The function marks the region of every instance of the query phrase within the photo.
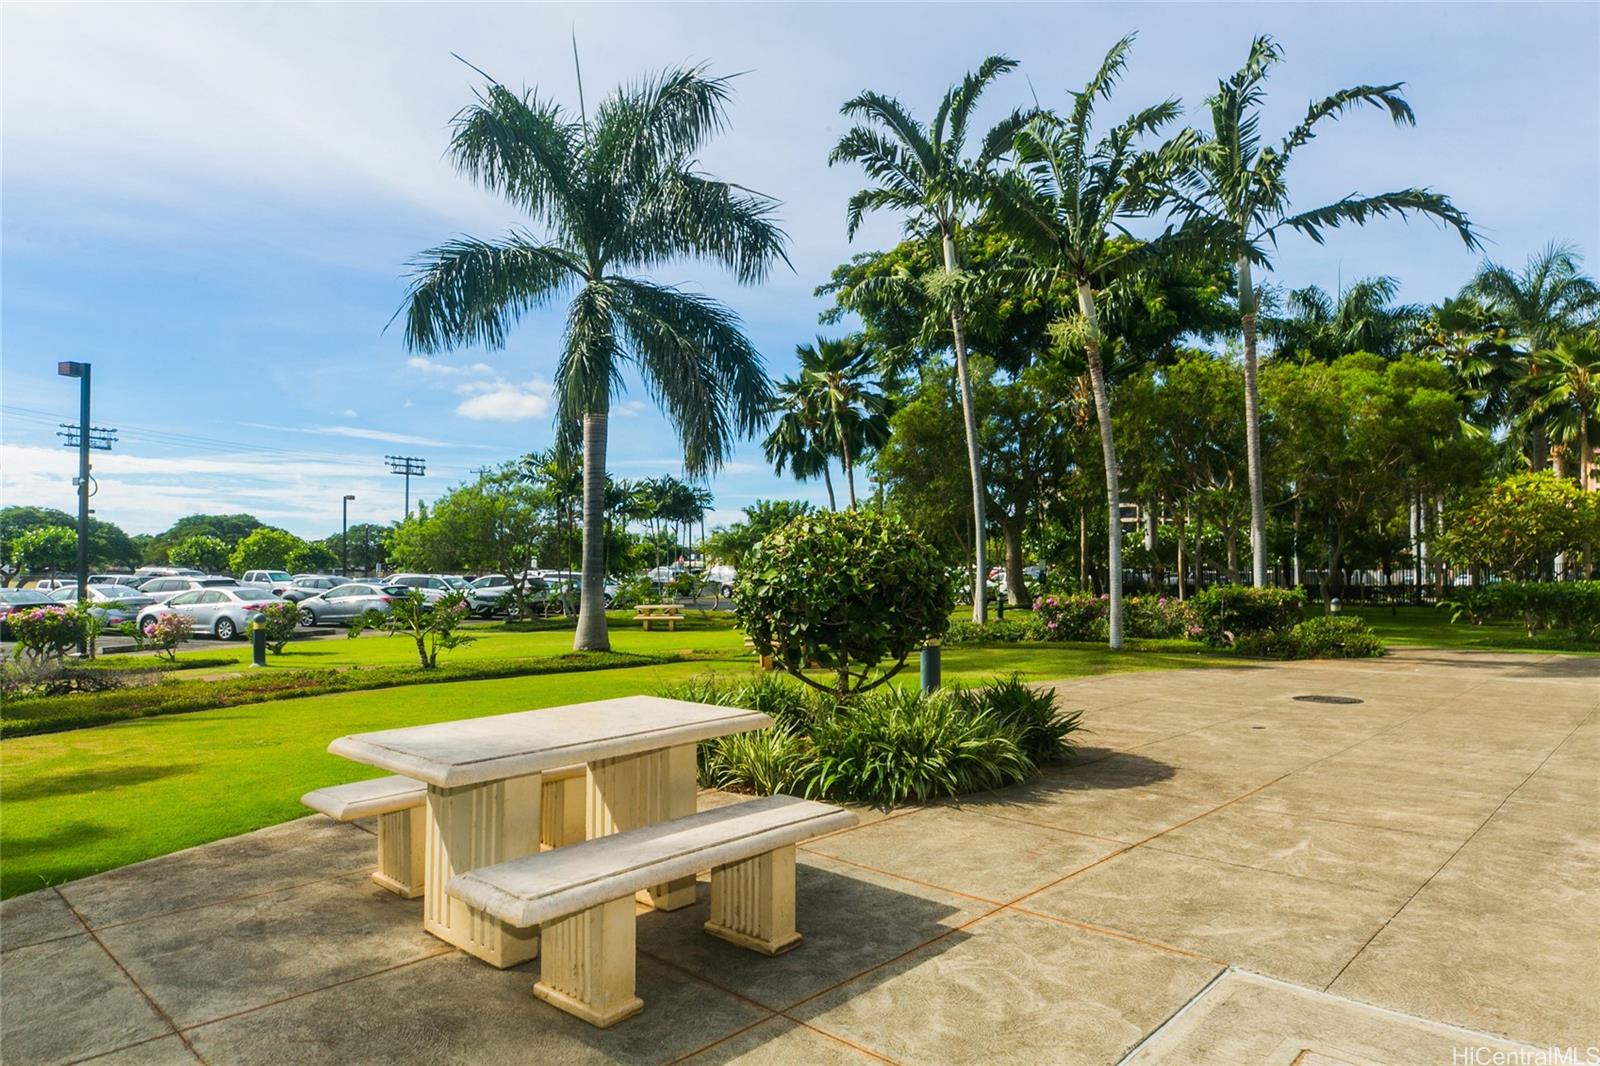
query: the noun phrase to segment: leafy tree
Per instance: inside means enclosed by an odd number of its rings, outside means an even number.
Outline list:
[[[349,569],[365,572],[380,572],[387,569],[386,544],[392,528],[376,523],[355,523],[341,533],[335,533],[320,541],[342,564],[347,556]]]
[[[278,528],[261,526],[239,541],[228,557],[228,570],[237,575],[242,575],[245,571],[255,569],[289,570],[288,560],[293,552],[304,547],[305,543],[301,538]]]
[[[1315,285],[1290,291],[1286,299],[1288,315],[1265,320],[1266,331],[1278,342],[1280,352],[1296,353],[1325,362],[1359,350],[1393,359],[1404,351],[1424,320],[1425,310],[1420,306],[1394,303],[1400,287],[1397,279],[1387,276],[1361,278],[1334,298]]]
[[[1595,463],[1594,443],[1600,440],[1600,372],[1600,331],[1591,330],[1586,333],[1562,338],[1542,361],[1539,373],[1528,377],[1523,386],[1531,395],[1529,414],[1545,426],[1552,439],[1576,454],[1578,483],[1585,492],[1592,488]]]
[[[774,201],[697,171],[697,153],[725,124],[730,82],[695,69],[670,70],[615,91],[593,112],[574,115],[529,91],[519,95],[494,80],[457,116],[449,154],[458,168],[491,192],[500,193],[548,230],[548,240],[519,229],[495,242],[459,237],[420,256],[405,312],[407,345],[431,353],[475,342],[501,348],[511,325],[525,312],[571,292],[566,328],[555,374],[558,424],[582,427],[584,529],[581,607],[573,646],[580,651],[609,649],[603,605],[607,418],[624,366],[632,364],[677,431],[691,477],[716,469],[729,457],[735,436],[758,431],[771,397],[762,362],[731,311],[712,299],[624,273],[688,257],[723,264],[743,283],[759,282],[777,262],[786,262],[784,234],[773,219]]]
[[[287,554],[285,568],[296,573],[331,573],[339,567],[339,556],[335,551],[321,541],[304,542]]]
[[[1174,99],[1138,111],[1092,143],[1095,102],[1108,99],[1125,65],[1132,38],[1126,36],[1108,51],[1099,69],[1083,89],[1072,94],[1072,108],[1065,117],[1047,113],[1036,116],[1015,136],[1021,181],[1006,184],[998,205],[1014,238],[1042,272],[1075,285],[1078,317],[1059,323],[1062,343],[1082,347],[1086,354],[1103,450],[1108,521],[1109,644],[1114,650],[1123,647],[1121,493],[1105,360],[1107,338],[1096,303],[1096,288],[1137,273],[1140,266],[1174,250],[1177,241],[1171,232],[1143,245],[1121,239],[1125,219],[1148,214],[1157,203],[1152,194],[1182,139],[1151,152],[1135,149],[1135,142],[1174,121],[1180,112]]]
[[[23,505],[0,508],[0,558],[10,559],[12,538],[29,530],[47,527],[65,527],[76,531],[76,517],[58,509]],[[116,524],[91,517],[89,521],[89,562],[94,567],[136,566],[141,559],[132,539]]]
[[[1214,247],[1237,262],[1238,307],[1244,344],[1246,452],[1251,514],[1252,583],[1259,586],[1266,584],[1267,552],[1258,384],[1257,321],[1260,305],[1252,282],[1252,267],[1270,268],[1280,231],[1295,230],[1321,245],[1327,231],[1347,223],[1360,226],[1373,217],[1422,215],[1453,227],[1470,249],[1479,245],[1467,218],[1446,196],[1418,187],[1367,196],[1354,194],[1309,211],[1292,212],[1286,173],[1298,150],[1316,136],[1318,126],[1364,105],[1385,110],[1396,125],[1415,125],[1415,115],[1401,93],[1402,83],[1344,88],[1310,105],[1305,116],[1275,147],[1263,144],[1260,127],[1268,74],[1282,58],[1282,49],[1268,36],[1254,38],[1244,65],[1220,85],[1208,102],[1211,129],[1198,137],[1174,193],[1173,205],[1179,216],[1207,233]]]
[[[390,635],[405,635],[414,641],[421,669],[428,670],[436,668],[439,653],[472,643],[477,638],[457,631],[458,625],[468,617],[469,611],[465,596],[459,592],[447,594],[436,603],[430,604],[417,589],[411,589],[405,595],[394,599],[387,614],[371,611],[353,622],[348,631],[349,638],[359,637],[366,629],[379,629]]]
[[[170,562],[171,547],[192,536],[201,535],[213,536],[223,541],[230,553],[240,541],[263,525],[255,516],[243,513],[233,514],[196,514],[183,517],[170,527],[147,542],[142,561],[149,564],[164,564]]]
[[[854,194],[848,204],[847,229],[852,239],[867,211],[889,209],[905,215],[907,233],[939,243],[949,292],[948,316],[962,402],[974,522],[975,582],[973,621],[985,620],[985,498],[959,287],[962,231],[974,209],[986,202],[996,163],[1011,150],[1014,135],[1026,119],[1024,112],[1013,112],[988,131],[973,158],[964,156],[972,110],[989,84],[1018,65],[1004,56],[989,56],[959,84],[948,88],[929,127],[916,120],[898,100],[869,90],[845,103],[840,113],[863,121],[845,133],[830,155],[830,163],[853,162],[859,164],[875,184]]]
[[[452,489],[395,529],[389,553],[398,567],[434,572],[497,572],[518,576],[531,567],[539,544],[550,526],[550,499],[545,492],[522,477],[517,463],[507,463],[470,483]]]
[[[806,683],[844,700],[885,683],[901,670],[912,651],[945,634],[953,601],[948,574],[936,554],[899,520],[872,511],[854,510],[809,514],[766,536],[748,555],[736,581],[734,593],[736,617],[761,654],[771,654],[784,669]],[[835,675],[831,687],[814,680],[804,672],[814,661]]]
[[[218,537],[205,534],[194,534],[175,544],[167,553],[169,562],[176,566],[195,568],[210,573],[220,573],[227,569],[230,549],[227,543]]]
[[[29,573],[69,571],[76,565],[78,537],[74,528],[62,524],[29,529],[11,537],[9,543],[9,562],[18,569],[18,574]]]
[[[714,531],[707,540],[705,549],[706,557],[742,566],[745,555],[766,535],[796,519],[812,513],[813,507],[804,501],[784,500],[761,500],[742,509],[746,519],[727,528]]]
[[[1435,552],[1460,567],[1476,566],[1524,580],[1538,577],[1545,559],[1559,553],[1570,553],[1600,540],[1600,495],[1585,492],[1568,480],[1546,471],[1513,475],[1445,513],[1445,528],[1436,539]]]

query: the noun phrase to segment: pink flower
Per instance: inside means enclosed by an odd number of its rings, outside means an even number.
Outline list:
[[[1167,602],[1167,598],[1163,596],[1158,598],[1157,605],[1161,607],[1166,606]]]
[[[1047,623],[1047,629],[1054,630],[1058,627],[1058,623],[1055,621],[1051,621]]]

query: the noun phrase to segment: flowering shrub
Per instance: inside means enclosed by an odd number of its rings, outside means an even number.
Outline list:
[[[1188,604],[1163,596],[1128,597],[1124,602],[1124,627],[1128,636],[1143,638],[1188,638],[1195,623],[1194,615]]]
[[[18,656],[25,652],[34,659],[62,658],[67,651],[78,646],[87,636],[87,613],[62,605],[50,605],[10,613],[5,621],[16,637]]]
[[[1086,641],[1106,639],[1108,630],[1109,599],[1080,593],[1068,595],[1049,595],[1036,599],[1033,606],[1038,638],[1047,641]]]
[[[265,631],[269,650],[276,654],[281,653],[287,643],[293,636],[298,623],[298,605],[289,601],[279,601],[265,604],[260,611],[264,618],[261,624]]]
[[[175,613],[162,613],[147,621],[134,634],[136,642],[140,647],[151,648],[169,660],[174,660],[177,647],[192,637],[193,621],[187,616]]]
[[[1285,633],[1300,622],[1305,604],[1304,592],[1299,589],[1263,588],[1230,585],[1212,587],[1199,591],[1188,603],[1194,614],[1191,636],[1214,646],[1230,646],[1246,636]]]

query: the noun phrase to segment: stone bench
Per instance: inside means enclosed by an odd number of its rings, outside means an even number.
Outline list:
[[[674,631],[677,623],[685,617],[680,613],[641,612],[635,613],[635,619],[641,622],[644,630],[649,632],[652,622],[664,622],[669,631]]]
[[[797,945],[801,938],[795,927],[795,846],[798,842],[856,824],[856,815],[835,806],[777,794],[599,838],[457,875],[446,884],[447,893],[517,928],[541,927],[541,973],[534,995],[598,1027],[605,1028],[641,1010],[644,1003],[635,995],[635,892],[663,883],[711,870],[710,933],[743,947],[774,956]]]
[[[300,797],[303,805],[344,823],[374,816],[378,817],[377,866],[372,876],[375,883],[407,899],[420,897],[424,890],[425,819],[414,813],[427,802],[427,785],[399,774],[313,790]],[[544,847],[556,848],[585,839],[586,767],[579,764],[544,774],[541,792],[540,842]]]

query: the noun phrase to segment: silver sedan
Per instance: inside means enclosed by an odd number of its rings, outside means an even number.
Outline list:
[[[107,626],[117,626],[134,619],[139,611],[155,602],[153,598],[130,586],[102,584],[92,584],[87,587],[91,613]],[[69,605],[78,601],[76,584],[53,591],[50,596],[57,602]]]
[[[196,634],[212,635],[219,640],[232,640],[246,632],[251,618],[269,604],[283,601],[267,586],[235,586],[201,588],[177,594],[167,601],[147,607],[139,613],[137,624],[142,628],[163,614],[181,614],[192,620]]]
[[[394,600],[404,597],[411,589],[405,586],[385,583],[352,582],[334,587],[300,602],[299,621],[304,627],[350,622],[369,611],[388,614]]]

